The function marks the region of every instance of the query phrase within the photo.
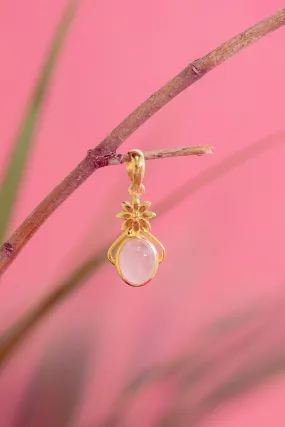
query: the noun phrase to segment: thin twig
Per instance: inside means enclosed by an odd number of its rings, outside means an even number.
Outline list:
[[[193,155],[200,156],[206,154],[212,154],[212,147],[208,146],[188,146],[184,147],[180,147],[167,149],[148,151],[144,151],[144,156],[145,160],[161,159],[170,157],[187,156]],[[109,160],[109,165],[117,165],[128,162],[130,158],[129,154],[120,155],[120,154],[113,157]]]
[[[267,34],[279,28],[285,24],[285,8],[275,14],[243,32],[223,44],[203,57],[191,63],[176,76],[152,95],[115,128],[110,134],[93,149],[89,150],[88,154],[74,170],[45,198],[16,231],[0,248],[0,275],[4,272],[35,233],[51,214],[94,172],[101,167],[108,165],[113,157],[117,158],[116,150],[128,137],[166,104],[210,71],[246,47],[252,44]]]

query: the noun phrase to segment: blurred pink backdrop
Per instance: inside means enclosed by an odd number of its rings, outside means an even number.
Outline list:
[[[284,258],[285,243],[284,162],[285,155],[284,84],[285,59],[284,52],[285,29],[280,29],[258,42],[215,70],[177,98],[152,118],[123,145],[121,153],[130,148],[155,149],[187,145],[208,144],[214,146],[214,156],[169,159],[148,162],[145,177],[146,199],[153,201],[153,210],[163,199],[189,180],[241,149],[279,132],[270,149],[256,149],[256,155],[192,194],[153,222],[153,231],[166,246],[167,256],[154,281],[143,289],[133,289],[121,282],[112,266],[106,263],[90,280],[37,328],[0,376],[0,426],[12,427],[16,411],[35,363],[52,337],[61,329],[82,325],[94,340],[94,360],[85,394],[85,402],[78,416],[78,427],[87,427],[106,413],[129,371],[130,366],[140,367],[163,360],[177,353],[200,329],[222,314],[243,308],[253,302],[273,297],[284,288],[285,267]],[[262,1],[257,0],[207,1],[172,0],[135,2],[128,0],[83,0],[53,79],[45,109],[41,119],[11,229],[15,228],[61,179],[105,136],[142,101],[190,62],[246,28],[284,7],[283,0]],[[122,200],[127,199],[127,177],[124,167],[111,167],[98,171],[46,222],[5,275],[0,286],[0,326],[1,332],[50,289],[92,250],[103,247],[116,236],[121,222],[115,218]],[[0,0],[0,118],[0,155],[2,168],[9,153],[14,136],[52,36],[65,4],[63,0],[27,0],[20,2]],[[268,426],[283,427],[285,422],[284,397],[285,381],[279,378],[249,396],[245,395],[214,412],[205,422],[206,427]],[[133,423],[136,427],[147,426],[158,402],[146,412],[146,417]]]

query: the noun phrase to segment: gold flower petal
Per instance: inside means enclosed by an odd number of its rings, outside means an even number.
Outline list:
[[[122,202],[122,206],[124,211],[127,212],[131,213],[133,212],[133,208],[131,204],[128,202]]]
[[[127,219],[122,225],[121,229],[124,231],[125,231],[130,228],[132,227],[133,221],[132,219]]]
[[[142,218],[140,218],[139,222],[141,226],[144,230],[150,230],[151,226],[150,228],[150,223],[146,220]]]
[[[134,231],[137,232],[138,232],[140,228],[140,224],[139,221],[135,220],[133,220],[133,224],[132,226]]]
[[[142,213],[142,218],[149,220],[155,217],[156,217],[156,214],[154,212],[148,211],[146,211]]]
[[[139,212],[142,213],[146,211],[148,211],[146,210],[150,207],[151,203],[152,202],[145,202],[141,204],[139,208]]]
[[[140,206],[140,202],[138,198],[135,198],[133,201],[133,209],[134,211],[138,211]]]
[[[117,214],[116,213],[116,217],[121,219],[125,219],[125,220],[130,218],[131,217],[131,213],[124,211],[122,212],[121,212]]]

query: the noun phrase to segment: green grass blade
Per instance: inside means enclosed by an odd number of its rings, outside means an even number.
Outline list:
[[[70,0],[64,12],[60,22],[56,30],[42,69],[28,105],[26,112],[15,139],[11,155],[10,160],[4,173],[4,177],[0,189],[0,242],[3,240],[7,231],[21,182],[22,177],[32,143],[38,120],[42,109],[49,84],[58,59],[76,10],[77,0]]]

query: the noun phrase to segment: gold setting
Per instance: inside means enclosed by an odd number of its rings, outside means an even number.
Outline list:
[[[151,228],[149,221],[157,215],[149,210],[151,203],[146,201],[141,204],[140,197],[145,191],[143,180],[145,172],[145,161],[143,153],[137,149],[129,151],[130,160],[126,165],[127,172],[131,182],[128,192],[132,198],[131,203],[127,202],[122,203],[123,210],[115,216],[124,220],[121,228],[123,232],[114,242],[110,247],[107,255],[110,262],[116,266],[119,275],[125,283],[131,286],[138,287],[143,286],[150,282],[157,272],[158,264],[164,260],[165,254],[165,249],[158,239],[153,236],[150,232]],[[122,273],[119,263],[120,253],[123,246],[128,240],[133,238],[143,239],[149,245],[153,252],[155,257],[155,264],[153,273],[149,280],[143,284],[137,285],[128,282]],[[157,248],[161,251],[159,255]]]

